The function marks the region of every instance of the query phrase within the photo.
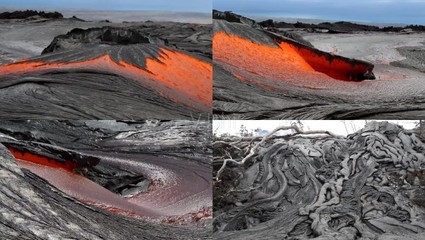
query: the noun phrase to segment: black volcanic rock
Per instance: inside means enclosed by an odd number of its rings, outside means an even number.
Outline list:
[[[76,21],[84,22],[86,21],[75,16],[71,16],[73,17],[69,18]]]
[[[276,25],[274,21],[272,20],[274,19],[269,19],[258,23],[260,26],[265,27],[276,27]]]
[[[61,13],[57,12],[47,12],[47,13],[43,11],[25,10],[27,11],[22,11],[6,12],[0,13],[0,19],[25,19],[30,17],[39,16],[43,18],[58,19],[63,18],[63,16]]]
[[[214,184],[214,239],[265,239],[270,240],[281,239],[350,240],[361,239],[405,239],[418,240],[424,237],[425,210],[423,206],[425,178],[423,174],[425,166],[425,144],[419,140],[417,136],[399,126],[385,122],[369,122],[363,129],[345,137],[326,132],[303,132],[296,128],[293,133],[278,136],[271,133],[265,137],[216,137],[214,144],[214,168],[213,173],[216,177]]]
[[[273,41],[267,40],[263,38],[258,36],[252,35],[252,29],[267,33],[278,33],[278,35],[283,36],[289,38],[309,47],[314,47],[301,36],[295,33],[284,31],[280,31],[276,26],[274,20],[268,20],[264,22],[258,23],[254,20],[231,12],[223,12],[216,10],[213,11],[213,16],[216,21],[214,26],[216,31],[221,31],[223,30],[230,34],[238,32],[238,34],[247,38],[252,38],[257,37],[256,41],[270,45],[274,45]],[[234,23],[240,23],[243,25],[234,25]],[[279,37],[277,36],[272,36],[272,38]],[[265,27],[267,31],[263,31]],[[231,24],[226,24],[226,22],[229,23]]]
[[[142,44],[147,43],[165,46],[199,54],[212,59],[211,40],[211,34],[212,30],[211,25],[206,25],[182,23],[167,23],[145,22],[144,24],[125,27],[114,27],[108,26],[100,28],[95,28],[83,29],[77,28],[72,30],[66,34],[55,37],[48,47],[43,50],[42,54],[69,49],[79,49],[82,45],[91,46],[101,44],[117,45]]]
[[[225,20],[229,22],[241,23],[246,24],[254,25],[257,23],[253,20],[248,18],[241,15],[236,14],[230,11],[224,11],[224,12],[216,10],[213,10],[213,19],[218,19]]]
[[[66,34],[55,37],[51,44],[43,50],[42,54],[50,53],[55,51],[73,48],[78,47],[82,44],[96,44],[100,43],[105,44],[115,44],[124,45],[142,43],[152,43],[161,44],[165,45],[165,40],[151,38],[147,35],[143,35],[139,32],[134,29],[122,28],[111,27],[107,27],[97,28],[91,28],[86,30],[77,28],[72,30]]]
[[[145,192],[149,187],[150,183],[143,175],[137,174],[133,172],[117,168],[111,167],[107,165],[103,164],[99,164],[92,167],[87,167],[75,169],[74,171],[79,174],[97,183],[112,192],[125,196],[130,195],[125,193],[131,193],[131,195],[135,195],[141,192]]]
[[[421,32],[425,32],[425,26],[421,25],[408,25],[404,27],[399,27],[389,26],[381,28],[377,26],[355,23],[345,21],[331,22],[324,22],[316,24],[312,23],[305,23],[298,21],[295,23],[288,23],[283,21],[279,22],[274,21],[271,19],[269,19],[258,23],[260,26],[268,28],[292,28],[309,29],[313,31],[320,29],[327,30],[327,33],[342,33],[365,32],[399,32],[407,29],[411,29],[412,31]]]
[[[379,27],[375,26],[359,24],[349,22],[342,21],[338,22],[332,23],[327,22],[321,23],[314,27],[324,29],[328,29],[330,33],[346,33],[362,31],[379,31],[380,29]]]
[[[263,27],[270,28],[295,28],[294,24],[283,22],[277,22],[272,19],[270,19],[260,22],[258,22],[259,25]]]

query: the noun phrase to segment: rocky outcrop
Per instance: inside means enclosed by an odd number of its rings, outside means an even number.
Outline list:
[[[99,44],[118,45],[141,44],[153,44],[191,52],[198,55],[199,54],[208,58],[212,58],[211,47],[211,26],[207,25],[178,23],[166,23],[146,22],[142,24],[133,24],[132,26],[118,27],[109,27],[82,29],[76,28],[66,34],[55,37],[48,47],[43,50],[43,54],[64,50],[68,50],[78,48],[82,46],[88,46],[95,47]]]
[[[66,34],[55,37],[51,44],[43,50],[42,54],[81,47],[81,45],[109,44],[126,45],[131,44],[146,43],[150,43],[163,45],[167,45],[168,42],[164,39],[157,38],[153,38],[148,35],[139,32],[135,29],[113,27],[109,27],[96,28],[92,28],[84,30],[78,28],[74,29]]]
[[[425,212],[423,208],[423,191],[425,180],[423,173],[425,166],[425,146],[416,135],[396,125],[385,122],[370,122],[361,130],[346,137],[340,137],[328,132],[312,131],[302,132],[296,127],[280,127],[263,138],[242,138],[233,137],[217,138],[214,143],[214,174],[216,178],[214,185],[214,221],[215,237],[222,239],[271,239],[336,239],[341,240],[368,239],[420,239],[425,230]],[[291,134],[274,136],[277,131],[293,129]]]
[[[270,29],[268,30],[274,29],[275,31],[279,28],[293,28],[306,29],[313,32],[330,33],[344,33],[367,32],[403,32],[409,29],[416,32],[425,32],[425,26],[421,25],[408,25],[401,27],[390,26],[382,27],[375,26],[349,22],[344,21],[332,22],[324,22],[316,24],[312,23],[305,23],[298,21],[295,23],[279,22],[272,19],[267,20],[257,23],[261,26]]]
[[[224,11],[224,12],[213,9],[213,19],[217,19],[224,20],[228,22],[232,22],[239,23],[247,24],[253,26],[257,25],[255,24],[257,23],[253,20],[249,18],[245,17],[241,15],[236,14],[230,11]]]
[[[42,11],[26,10],[27,11],[22,11],[6,12],[0,13],[0,19],[24,19],[32,17],[38,17],[54,19],[58,19],[63,18],[63,15],[61,13],[57,12],[47,12]]]

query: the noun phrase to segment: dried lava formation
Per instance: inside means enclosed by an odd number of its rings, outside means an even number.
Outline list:
[[[416,135],[403,129],[402,127],[384,122],[370,122],[361,130],[345,138],[336,136],[328,132],[302,132],[295,127],[277,129],[264,138],[217,138],[214,143],[214,174],[216,178],[214,185],[214,224],[215,238],[224,239],[346,239],[422,239],[425,229],[424,191],[425,177],[425,146]],[[284,136],[273,136],[274,132],[284,129],[293,129],[295,133]]]
[[[49,238],[61,239],[71,237],[82,239],[207,239],[210,233],[212,197],[211,186],[211,157],[209,123],[200,121],[195,125],[189,121],[151,121],[129,122],[103,121],[40,121],[0,121],[0,170],[2,177],[0,181],[0,237],[6,240],[16,235],[30,239],[39,238]],[[172,225],[183,225],[178,227]]]
[[[109,27],[86,29],[75,29],[65,35],[57,36],[48,47],[43,51],[43,55],[6,65],[0,66],[0,86],[2,107],[0,111],[12,113],[7,118],[29,118],[40,117],[49,118],[130,119],[139,118],[180,119],[201,115],[205,117],[210,113],[212,97],[212,77],[211,52],[210,26],[175,23],[163,26],[156,24],[127,27]],[[6,106],[13,105],[13,111]]]

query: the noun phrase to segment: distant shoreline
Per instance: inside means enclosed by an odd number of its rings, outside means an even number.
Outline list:
[[[115,23],[128,22],[155,21],[163,21],[180,22],[187,23],[212,24],[211,13],[195,12],[180,12],[160,11],[124,10],[109,11],[105,10],[98,10],[76,9],[29,9],[31,10],[44,11],[46,12],[51,11],[55,11],[59,12],[63,14],[64,18],[70,18],[74,16],[78,18],[83,19],[87,21],[99,21],[108,20]],[[0,13],[8,11],[17,11],[28,10],[26,9],[15,9],[1,8],[0,6]]]

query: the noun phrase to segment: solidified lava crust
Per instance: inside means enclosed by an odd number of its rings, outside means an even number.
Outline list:
[[[326,131],[302,131],[297,127],[279,127],[264,137],[217,137],[213,143],[214,159],[214,236],[218,239],[314,239],[318,240],[393,239],[422,239],[425,231],[425,216],[423,196],[425,163],[425,145],[422,139],[412,131],[406,130],[400,126],[386,122],[368,122],[364,128],[346,137],[338,136]],[[286,135],[273,135],[282,130],[293,130]]]

